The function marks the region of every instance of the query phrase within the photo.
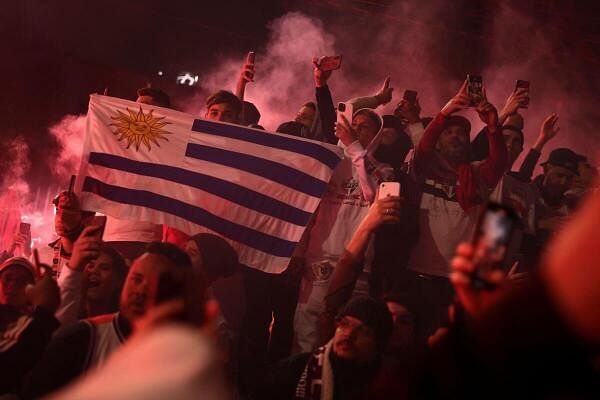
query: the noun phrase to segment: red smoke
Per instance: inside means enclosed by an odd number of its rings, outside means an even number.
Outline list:
[[[503,3],[493,6],[484,22],[484,28],[473,38],[464,37],[470,33],[467,17],[461,14],[467,8],[440,0],[424,2],[396,2],[388,7],[386,12],[378,15],[365,13],[352,16],[349,10],[322,19],[297,12],[289,13],[270,23],[271,34],[268,43],[257,50],[255,82],[248,85],[246,99],[255,103],[262,114],[261,124],[272,131],[281,123],[292,119],[301,104],[314,99],[311,60],[313,56],[343,54],[342,70],[334,72],[329,84],[335,101],[343,101],[353,97],[373,94],[387,74],[391,75],[395,92],[393,101],[377,111],[390,114],[405,88],[418,90],[423,116],[433,116],[458,89],[467,73],[481,73],[490,99],[500,110],[518,78],[531,81],[530,109],[520,110],[525,119],[526,152],[536,139],[541,123],[545,117],[555,111],[559,113],[560,135],[544,149],[545,156],[555,147],[566,146],[584,154],[590,149],[598,148],[598,137],[594,128],[600,121],[594,116],[599,105],[589,101],[590,85],[585,80],[588,73],[578,64],[565,59],[556,44],[555,32],[549,33],[547,26]],[[245,53],[236,58],[225,60],[201,77],[202,90],[185,110],[198,115],[204,114],[204,100],[209,93],[222,88],[233,90]],[[468,116],[473,122],[473,136],[482,125],[474,112],[469,110]],[[472,42],[480,42],[486,44],[473,54],[465,45]]]
[[[58,159],[52,164],[55,166],[54,173],[60,182],[69,182],[70,176],[74,174],[78,171],[80,165],[85,131],[85,115],[67,115],[61,121],[49,128],[50,134],[53,135],[60,145],[61,150]]]
[[[595,66],[574,56],[582,53],[559,28],[558,15],[529,17],[506,2],[488,2],[486,12],[481,17],[482,29],[472,29],[474,15],[463,15],[472,7],[470,2],[434,0],[418,2],[397,1],[392,4],[373,3],[370,12],[367,5],[345,8],[341,2],[313,2],[306,6],[312,13],[290,12],[269,23],[270,35],[266,44],[248,50],[256,51],[256,81],[247,85],[246,99],[256,104],[262,115],[260,123],[269,130],[275,130],[278,125],[293,118],[303,102],[315,100],[311,61],[313,56],[343,54],[342,70],[335,71],[329,83],[335,102],[375,93],[386,76],[390,75],[395,90],[393,102],[377,110],[382,114],[391,112],[405,89],[418,90],[423,116],[433,116],[456,91],[467,73],[481,73],[490,100],[500,109],[512,90],[516,79],[530,80],[530,108],[520,111],[525,119],[525,153],[535,140],[542,120],[552,112],[558,112],[561,130],[558,137],[548,144],[542,159],[554,148],[564,145],[589,156],[600,147],[597,127],[600,123],[593,71]],[[56,166],[52,178],[64,188],[70,175],[78,170],[83,137],[84,117],[69,115],[48,130],[62,146],[61,156],[49,163]],[[234,57],[227,57],[207,71],[200,79],[201,88],[193,98],[178,102],[182,110],[198,116],[204,116],[206,96],[219,89],[233,89],[246,54],[242,51]],[[29,214],[47,207],[48,200],[59,188],[32,195],[24,179],[28,166],[29,151],[24,140],[18,137],[9,147],[15,149],[15,159],[1,188],[6,196],[8,186]],[[467,115],[473,124],[473,135],[482,125],[473,111]],[[3,211],[13,207],[14,200],[8,202],[5,197],[0,203]],[[43,211],[41,219],[49,218],[47,211]]]

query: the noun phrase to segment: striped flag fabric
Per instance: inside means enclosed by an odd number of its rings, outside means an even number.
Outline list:
[[[76,191],[80,196],[83,209],[103,213],[117,218],[135,221],[149,221],[178,229],[190,235],[202,232],[214,233],[226,239],[236,250],[243,264],[267,272],[280,272],[284,269],[326,190],[333,171],[343,156],[342,148],[328,144],[281,134],[277,134],[236,125],[205,120],[173,110],[100,95],[91,95],[87,117],[82,163],[76,182]]]

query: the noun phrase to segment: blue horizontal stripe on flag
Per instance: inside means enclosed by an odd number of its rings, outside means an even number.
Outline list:
[[[126,188],[105,183],[86,175],[83,185],[83,191],[93,193],[106,199],[120,203],[145,207],[164,212],[183,218],[191,222],[209,229],[227,238],[247,246],[278,257],[290,257],[297,243],[279,238],[235,223],[210,213],[203,209],[172,198],[160,195],[149,191]]]
[[[240,126],[219,123],[200,119],[195,119],[193,125],[192,130],[197,132],[241,140],[261,145],[290,151],[310,157],[326,165],[333,170],[340,161],[340,157],[336,153],[317,143],[309,142],[271,133],[261,132]]]
[[[176,167],[137,161],[110,154],[91,152],[89,158],[89,163],[140,175],[163,179],[199,189],[250,209],[300,226],[307,226],[312,214],[273,198],[231,182],[207,175]]]
[[[207,161],[248,172],[284,185],[293,189],[315,197],[321,197],[327,186],[327,182],[321,180],[296,169],[273,161],[250,155],[197,144],[189,143],[186,150],[186,156],[197,159]]]

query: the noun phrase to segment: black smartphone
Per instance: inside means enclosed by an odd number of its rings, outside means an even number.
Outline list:
[[[518,220],[516,213],[510,207],[495,203],[488,203],[486,208],[479,219],[472,242],[474,249],[473,261],[475,265],[475,271],[472,278],[473,285],[480,288],[493,289],[493,285],[483,279],[482,275],[487,272],[502,268],[505,260],[507,251],[513,232]]]
[[[417,95],[417,91],[411,90],[405,90],[403,95],[403,99],[412,104],[414,104],[416,103]]]
[[[516,80],[515,91],[519,90],[520,89],[525,89],[527,94],[527,99],[525,105],[527,106],[529,103],[529,98],[530,82],[525,80]]]
[[[521,80],[516,80],[516,85],[515,90],[517,90],[523,88],[529,90],[530,84],[530,82],[529,81]]]
[[[101,216],[95,215],[92,219],[89,225],[99,227],[99,235],[100,239],[102,239],[105,229],[107,220],[107,216]]]
[[[26,235],[30,233],[31,227],[31,226],[29,223],[21,222],[19,228],[19,232]]]
[[[480,103],[483,98],[483,91],[482,76],[478,75],[467,74],[468,88],[468,95],[471,100],[471,105],[474,106]]]

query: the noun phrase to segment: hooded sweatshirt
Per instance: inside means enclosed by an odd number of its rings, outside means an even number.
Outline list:
[[[314,222],[308,235],[309,239],[305,255],[308,265],[315,263],[330,263],[334,266],[343,253],[346,244],[350,239],[357,226],[366,214],[374,198],[380,175],[385,174],[386,166],[376,162],[373,155],[381,138],[381,128],[366,149],[357,141],[344,148],[345,157],[338,165],[334,171],[327,190],[322,199],[317,212],[314,218]],[[355,114],[364,110],[360,109]]]

